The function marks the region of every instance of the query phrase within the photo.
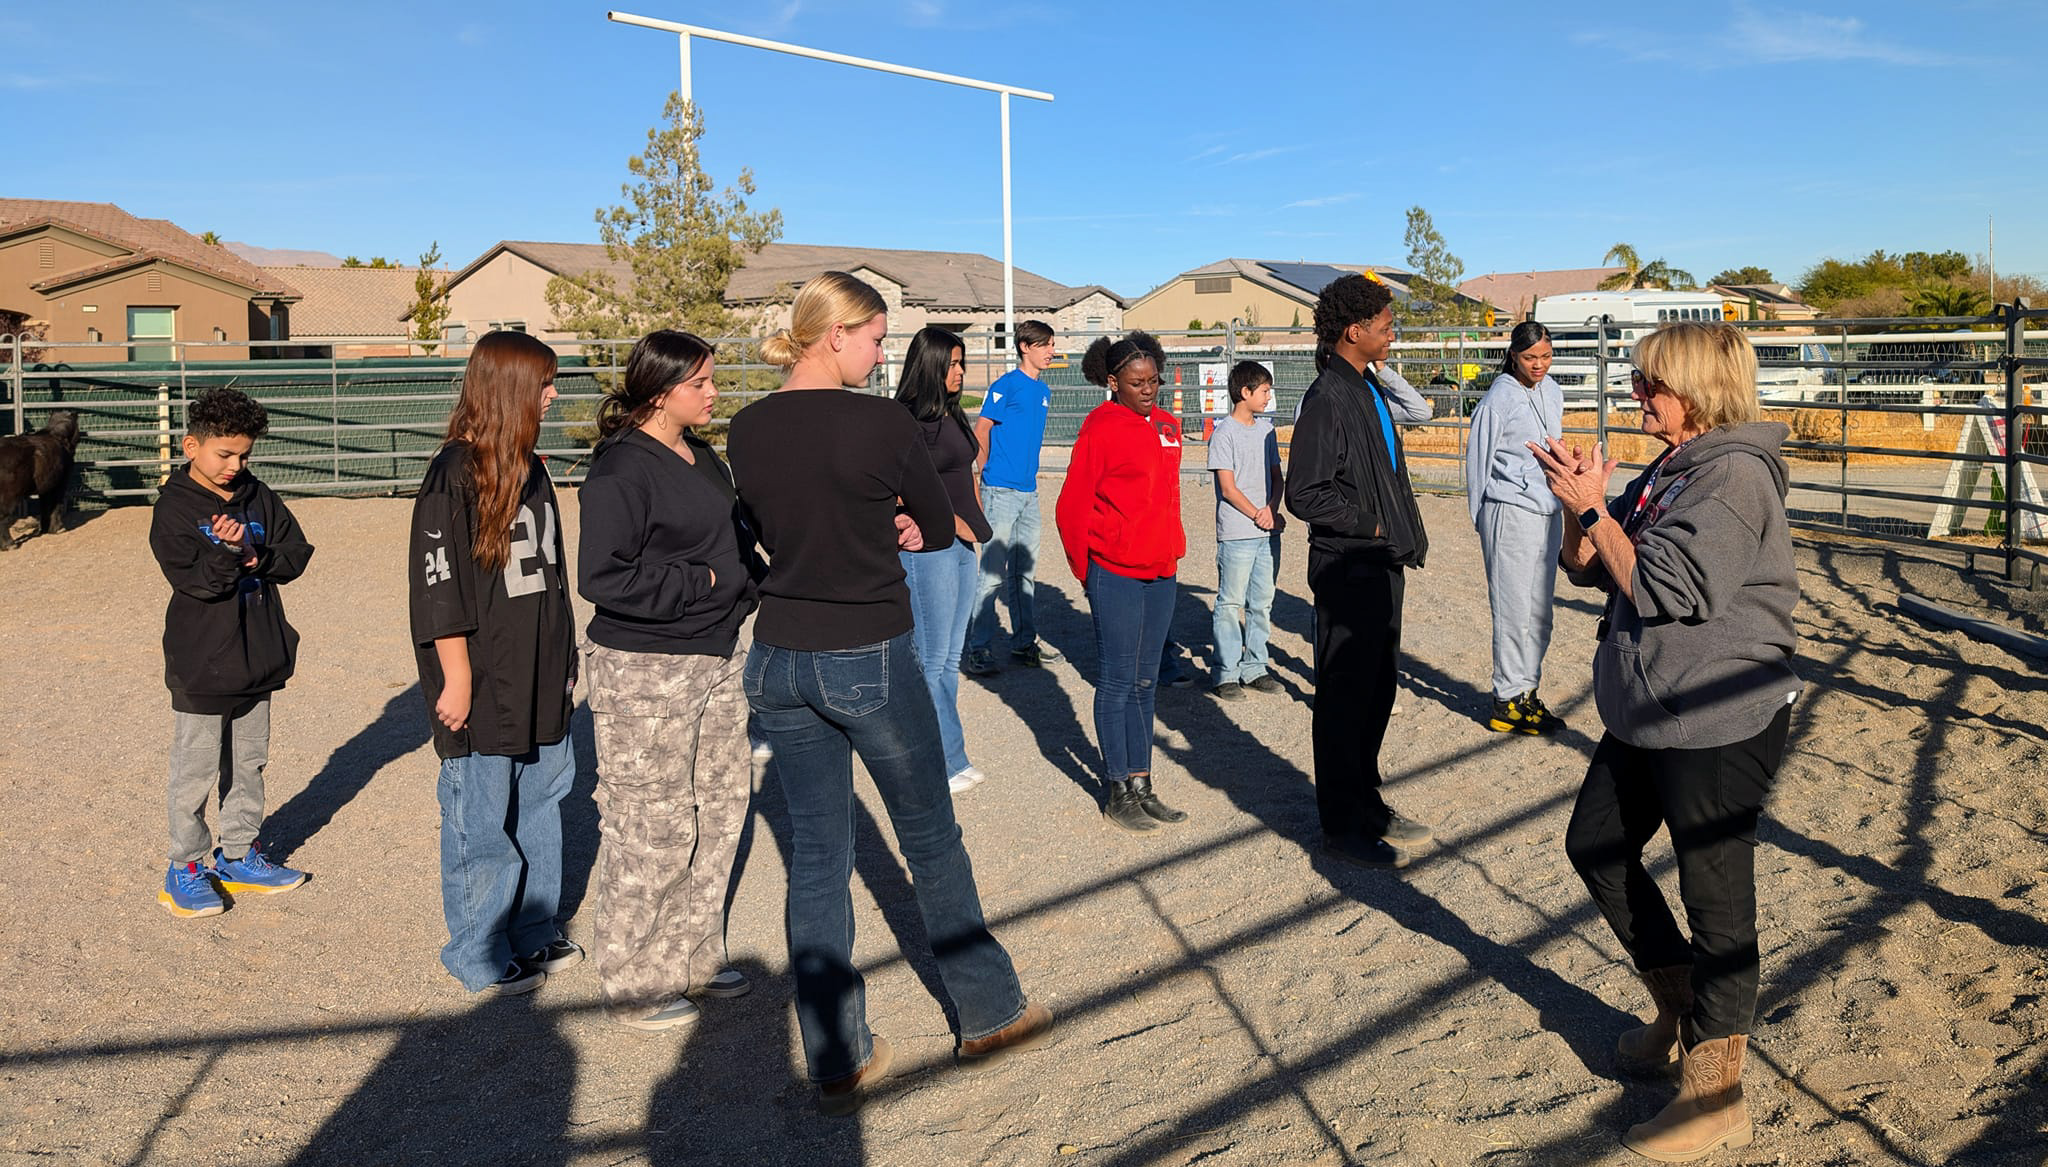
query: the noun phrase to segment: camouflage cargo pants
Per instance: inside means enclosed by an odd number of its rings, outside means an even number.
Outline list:
[[[635,653],[591,645],[587,667],[599,772],[596,799],[601,815],[601,839],[595,870],[595,958],[605,1004],[616,1016],[629,1017],[652,1011],[706,983],[725,966],[724,901],[752,790],[751,752],[746,730],[748,709],[741,682],[746,644],[729,657]]]

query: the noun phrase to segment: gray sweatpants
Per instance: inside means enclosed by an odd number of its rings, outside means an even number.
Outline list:
[[[168,792],[169,858],[173,864],[204,861],[212,850],[213,838],[204,817],[216,790],[220,790],[219,847],[228,858],[241,858],[255,842],[264,816],[263,774],[267,763],[271,700],[264,695],[230,715],[176,712],[170,759]]]
[[[1502,700],[1534,692],[1540,683],[1542,662],[1551,637],[1554,596],[1563,529],[1561,513],[1543,515],[1491,500],[1481,504],[1477,525],[1489,588],[1493,633],[1493,695]]]

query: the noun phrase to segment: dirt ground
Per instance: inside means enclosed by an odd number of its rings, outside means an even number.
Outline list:
[[[147,510],[119,509],[0,557],[11,728],[0,741],[0,818],[17,865],[0,869],[7,932],[0,1046],[0,1164],[666,1164],[1625,1164],[1617,1135],[1661,1106],[1669,1087],[1617,1077],[1610,1047],[1647,1002],[1562,856],[1561,833],[1598,726],[1587,687],[1595,604],[1563,595],[1544,695],[1572,724],[1557,740],[1509,739],[1481,728],[1490,662],[1483,578],[1461,498],[1424,498],[1434,549],[1408,586],[1405,695],[1384,757],[1395,805],[1438,826],[1438,841],[1399,875],[1328,866],[1314,852],[1301,535],[1289,533],[1273,653],[1288,694],[1223,705],[1197,689],[1161,695],[1157,786],[1193,819],[1143,838],[1114,832],[1095,810],[1087,612],[1052,543],[1050,478],[1038,618],[1068,661],[963,686],[971,756],[992,777],[957,803],[989,916],[1031,991],[1061,1016],[1052,1044],[975,1075],[959,1073],[904,870],[863,780],[857,957],[869,979],[871,1024],[899,1045],[898,1071],[857,1119],[817,1118],[801,1081],[782,934],[786,815],[772,774],[760,784],[730,911],[731,952],[758,987],[681,1034],[641,1035],[605,1021],[587,965],[520,999],[472,998],[441,970],[434,759],[404,628],[404,500],[304,500],[296,509],[319,552],[285,597],[304,638],[298,679],[276,701],[266,842],[315,876],[307,887],[199,921],[171,919],[153,900],[163,874],[165,750],[170,720],[158,645],[165,587],[146,552]],[[1757,854],[1764,944],[1762,995],[1746,1087],[1758,1141],[1713,1163],[2041,1165],[2048,1152],[2048,806],[2043,665],[1903,617],[1901,590],[1996,616],[2033,601],[1990,579],[1884,547],[1802,543],[1801,667],[1810,682]],[[1174,633],[1206,662],[1214,571],[1210,502],[1197,480],[1186,493],[1190,541]],[[595,823],[587,714],[579,714],[580,782],[568,805],[567,932],[586,941]]]

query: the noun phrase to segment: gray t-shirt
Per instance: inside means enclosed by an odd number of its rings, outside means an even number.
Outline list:
[[[1229,415],[1218,420],[1210,439],[1207,468],[1211,471],[1227,470],[1232,472],[1236,487],[1256,509],[1269,505],[1270,474],[1280,463],[1276,432],[1270,421],[1257,415],[1248,427]],[[1267,537],[1271,532],[1261,530],[1251,519],[1225,500],[1218,479],[1217,492],[1217,539],[1221,541]]]

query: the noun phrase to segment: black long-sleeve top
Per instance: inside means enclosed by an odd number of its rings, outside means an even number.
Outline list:
[[[1334,555],[1357,556],[1370,562],[1421,567],[1429,544],[1395,426],[1382,422],[1375,399],[1385,400],[1388,392],[1371,372],[1362,373],[1340,357],[1333,357],[1308,390],[1293,432],[1285,490],[1287,510],[1310,525],[1310,549]]]
[[[695,464],[635,428],[602,446],[579,495],[581,519],[578,592],[596,607],[587,632],[594,643],[623,651],[683,655],[731,655],[742,623],[757,603],[755,586],[748,569],[753,540],[738,516],[736,496],[726,469],[709,444],[693,435],[686,436]]]
[[[166,681],[175,711],[206,714],[229,713],[249,698],[283,688],[294,671],[298,633],[288,624],[277,586],[301,576],[314,550],[279,495],[246,472],[234,479],[230,498],[223,499],[191,477],[189,463],[164,483],[153,510],[150,547],[173,591],[167,603],[163,641]],[[211,532],[212,516],[225,514],[248,527],[241,550],[226,548]]]
[[[771,559],[753,635],[761,643],[802,651],[831,651],[882,643],[909,630],[914,622],[893,520],[899,504],[919,528],[927,551],[952,544],[954,510],[928,454],[920,425],[897,401],[841,390],[781,390],[741,410],[730,423],[727,448],[742,504]]]

